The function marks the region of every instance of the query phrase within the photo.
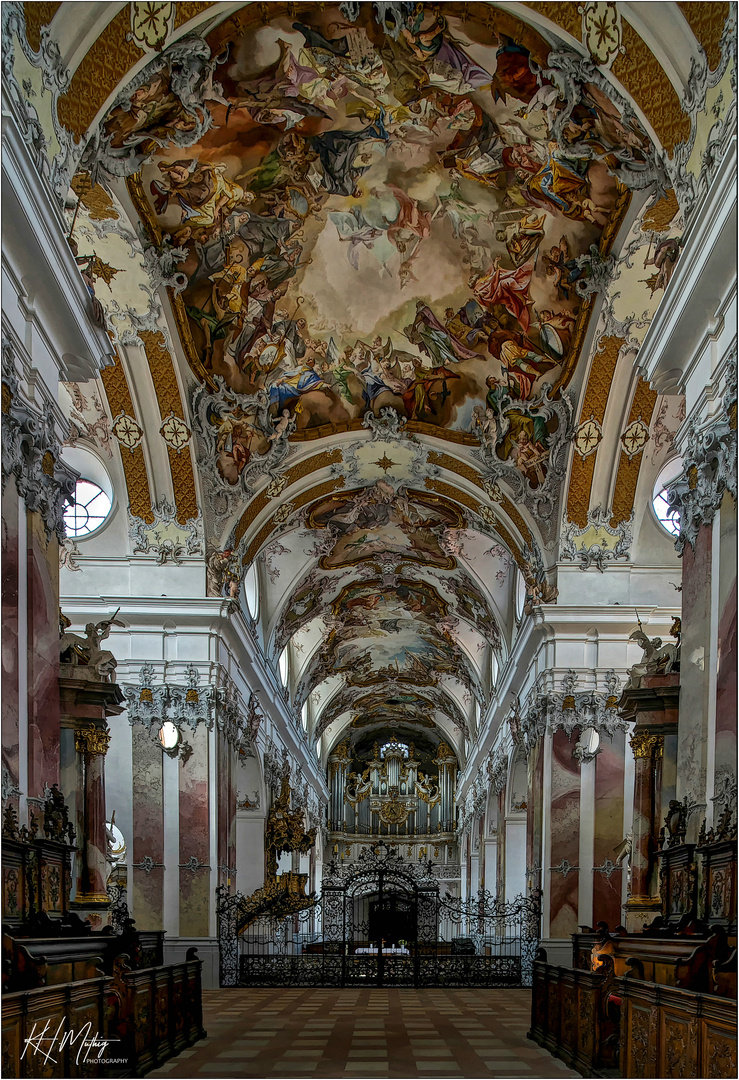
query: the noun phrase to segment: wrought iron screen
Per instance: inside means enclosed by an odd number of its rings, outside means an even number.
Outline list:
[[[357,863],[326,868],[321,894],[310,907],[288,917],[261,915],[244,926],[239,912],[245,910],[244,897],[219,888],[218,917],[221,986],[440,986],[479,987],[530,986],[539,933],[540,909],[538,896],[519,897],[506,904],[484,891],[466,900],[440,895],[438,879],[433,875],[432,864],[406,863],[395,851],[382,843],[364,850]]]

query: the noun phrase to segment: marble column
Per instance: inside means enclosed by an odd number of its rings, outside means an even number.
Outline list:
[[[622,922],[622,879],[625,873],[625,863],[616,865],[616,850],[623,840],[624,796],[624,755],[629,752],[623,731],[617,729],[612,740],[601,734],[600,751],[592,764],[595,772],[593,858],[592,925],[596,925],[598,921],[606,921],[612,930]]]
[[[105,784],[104,763],[110,740],[109,732],[103,727],[91,723],[75,728],[74,736],[78,765],[78,780],[77,791],[82,793],[80,822],[83,833],[77,837],[79,856],[77,862],[77,887],[75,899],[72,905],[76,910],[89,908],[96,914],[109,908],[109,900],[106,885],[107,874],[105,816]]]
[[[58,696],[61,727],[60,756],[62,776],[74,822],[78,852],[76,868],[76,893],[71,905],[77,912],[89,918],[94,928],[100,928],[109,908],[107,885],[108,872],[106,830],[105,762],[110,740],[108,719],[121,714],[123,697],[120,687],[84,663],[67,662],[59,665]]]
[[[28,794],[40,798],[45,784],[52,786],[60,782],[60,718],[58,680],[59,672],[59,590],[58,583],[59,563],[58,542],[55,535],[48,536],[43,518],[39,513],[27,511],[27,587],[28,667],[27,687],[28,707]]]
[[[163,751],[142,724],[135,724],[132,730],[133,784],[133,836],[132,881],[130,885],[131,913],[139,930],[164,930],[164,800]]]
[[[625,925],[629,931],[639,931],[661,911],[656,854],[658,849],[659,835],[672,791],[678,719],[678,703],[681,699],[681,674],[672,672],[668,675],[646,675],[641,677],[639,686],[626,688],[619,704],[620,713],[627,720],[636,722],[630,742],[634,763],[634,803],[633,808],[630,894],[625,906]]]
[[[210,872],[210,810],[208,793],[209,781],[209,731],[202,723],[188,738],[194,753],[186,760],[180,757],[179,768],[180,790],[179,814],[180,858],[179,872],[180,892],[180,937],[207,937],[209,931]]]
[[[657,807],[660,802],[660,791],[661,767],[664,745],[664,735],[638,729],[631,737],[631,746],[635,760],[633,831],[631,855],[631,892],[626,905],[626,927],[632,933],[641,929],[642,925],[661,910],[661,900],[658,893],[656,876],[657,826]]]
[[[682,554],[683,567],[680,712],[678,726],[677,769],[677,799],[688,805],[686,842],[694,843],[707,808],[707,760],[713,724],[710,694],[713,673],[711,669],[711,597],[713,526],[704,524],[698,530],[694,546],[686,544]]]
[[[21,568],[19,558],[19,499],[14,479],[11,475],[6,481],[1,503],[3,524],[2,537],[2,587],[1,591],[2,633],[0,642],[2,661],[2,770],[3,798],[7,794],[15,807],[20,792],[20,764],[19,631],[19,572]]]
[[[579,765],[573,754],[574,740],[563,730],[556,730],[552,736],[551,788],[551,837],[550,866],[544,869],[549,880],[550,906],[550,925],[549,936],[553,938],[567,938],[578,930],[578,880],[580,789]]]
[[[531,750],[528,756],[527,767],[527,804],[526,857],[527,890],[529,894],[542,887],[542,837],[543,815],[543,768],[544,746],[543,740],[539,740]]]

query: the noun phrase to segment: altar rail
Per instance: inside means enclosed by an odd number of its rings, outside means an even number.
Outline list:
[[[184,963],[133,971],[128,968],[125,956],[117,959],[114,974],[4,995],[2,1018],[2,1064],[4,1077],[104,1077],[109,1078],[141,1076],[206,1036],[202,1023],[201,966],[193,948]],[[83,1048],[84,1039],[110,1040],[100,1060],[96,1061],[97,1050]],[[47,1042],[33,1044],[40,1035]]]

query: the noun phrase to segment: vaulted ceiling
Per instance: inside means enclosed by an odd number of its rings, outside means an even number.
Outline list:
[[[667,405],[633,374],[633,357],[674,266],[684,221],[675,189],[674,143],[690,133],[662,68],[654,77],[653,112],[618,50],[589,39],[590,54],[577,42],[577,27],[549,22],[547,9],[577,6],[473,4],[268,4],[215,12],[194,4],[189,31],[161,49],[174,24],[157,35],[137,26],[142,57],[130,66],[81,142],[66,213],[79,261],[103,307],[119,359],[101,380],[117,449],[138,534],[163,520],[154,490],[167,490],[176,531],[196,522],[204,541],[210,594],[230,596],[244,608],[257,587],[264,646],[272,656],[289,655],[292,699],[326,749],[348,734],[355,742],[379,730],[431,732],[463,752],[511,646],[521,609],[556,600],[553,569],[562,519],[612,547],[632,512],[643,448],[653,438],[652,467],[665,457],[650,427],[657,415],[666,432],[680,404]],[[621,399],[610,444],[610,516],[592,526],[594,468],[612,382]],[[88,397],[70,385],[68,406],[82,444],[100,442]],[[607,30],[634,50],[632,69],[655,61],[629,24],[606,11]],[[84,128],[84,108],[67,106],[58,115]],[[168,467],[166,486],[151,478]]]

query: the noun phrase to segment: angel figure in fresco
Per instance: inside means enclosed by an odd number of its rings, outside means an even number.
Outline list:
[[[548,457],[548,448],[540,444],[535,444],[527,431],[522,430],[514,447],[512,456],[515,456],[515,464],[517,469],[525,474],[533,470],[538,482],[543,484],[545,477],[544,464]]]
[[[480,183],[491,183],[495,186],[497,175],[504,166],[507,145],[495,121],[476,103],[469,99],[464,99],[448,113],[448,127],[457,130],[453,139],[444,151],[440,151],[440,159],[443,166]]]
[[[179,159],[174,161],[161,161],[158,167],[168,186],[157,180],[151,181],[150,190],[154,196],[157,213],[162,215],[172,201],[176,201],[182,212],[182,224],[173,234],[173,241],[178,247],[197,232],[199,237],[205,237],[222,224],[225,216],[244,200],[245,192],[241,186],[225,178],[226,164],[201,163],[195,159]]]
[[[522,181],[522,190],[535,205],[577,220],[594,220],[591,210],[584,209],[583,200],[587,200],[588,183],[587,174],[590,162],[566,157],[560,150],[556,142],[549,142],[546,159],[534,173],[528,163],[522,163],[519,170]]]
[[[385,188],[393,197],[398,205],[398,212],[396,218],[392,221],[385,219],[387,226],[387,237],[400,253],[405,253],[408,243],[415,237],[420,241],[430,235],[432,219],[431,211],[422,211],[417,200],[413,199],[395,185],[388,183]],[[383,193],[378,189],[373,189],[372,194],[378,196]]]
[[[406,337],[431,359],[435,366],[442,366],[448,363],[458,363],[463,360],[480,359],[480,355],[451,334],[423,301],[418,300],[416,316],[411,327],[405,329]]]
[[[574,282],[583,276],[585,271],[571,255],[569,243],[567,237],[563,235],[556,247],[552,247],[549,252],[543,256],[547,275],[554,278],[554,283],[557,289],[558,296],[562,299],[569,300]]]
[[[524,335],[507,331],[494,331],[490,336],[488,343],[488,350],[493,357],[499,360],[511,396],[524,400],[529,399],[538,378],[556,365],[556,361],[543,355],[535,349],[529,338]]]
[[[384,235],[382,230],[371,225],[367,222],[361,209],[355,205],[349,212],[339,211],[331,211],[328,216],[335,226],[340,241],[347,244],[347,258],[355,270],[359,270],[359,258],[362,248],[372,250],[377,239]],[[388,273],[384,264],[380,259],[381,271]]]
[[[490,86],[493,76],[469,57],[449,33],[447,21],[443,15],[437,13],[429,27],[422,26],[427,14],[424,5],[418,5],[416,14],[409,19],[401,31],[413,55],[424,64],[429,76],[430,83],[454,94],[464,93]]]
[[[441,397],[442,407],[451,392],[447,385],[448,381],[461,378],[458,374],[445,366],[429,367],[424,367],[419,359],[413,363],[413,377],[402,397],[409,419],[417,419],[420,413],[425,410],[437,416],[437,409],[432,399],[432,395]]]
[[[546,214],[537,215],[532,213],[524,213],[518,221],[510,224],[505,228],[496,231],[496,238],[500,243],[504,243],[514,267],[518,268],[534,258],[543,239],[545,234]]]
[[[530,102],[538,88],[539,82],[537,74],[532,68],[529,50],[501,32],[498,36],[499,45],[496,56],[496,70],[492,82],[493,99],[505,101],[510,96],[521,101]]]
[[[530,305],[534,302],[527,296],[533,270],[533,263],[528,263],[511,270],[505,270],[500,268],[500,256],[496,256],[488,273],[470,282],[475,297],[480,304],[489,309],[500,303],[516,319],[524,333],[528,332],[531,320]]]
[[[666,289],[670,280],[680,252],[681,240],[674,238],[667,238],[656,245],[653,256],[645,258],[644,266],[654,265],[657,272],[645,281],[650,289],[650,295],[654,295],[655,291]]]

